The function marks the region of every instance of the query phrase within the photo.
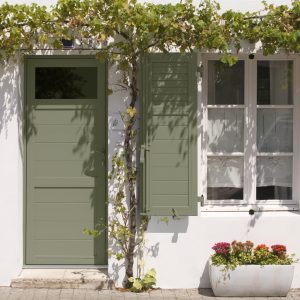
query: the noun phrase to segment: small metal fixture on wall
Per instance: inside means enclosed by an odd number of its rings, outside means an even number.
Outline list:
[[[62,43],[64,48],[67,49],[73,49],[74,47],[74,40],[62,39]]]

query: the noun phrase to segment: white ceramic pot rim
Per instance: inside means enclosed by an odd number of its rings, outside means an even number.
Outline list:
[[[293,267],[295,266],[293,262],[292,264],[268,264],[264,265],[258,264],[247,264],[237,265],[235,269],[234,270],[239,267],[252,267],[250,266],[256,267],[261,266],[259,267],[278,266],[293,266]],[[215,265],[213,264],[211,259],[209,259],[209,264],[212,266],[217,267],[226,268],[226,265]]]
[[[282,297],[286,296],[291,286],[295,267],[293,264],[289,265],[238,265],[234,270],[226,269],[226,265],[215,266],[210,260],[209,265],[209,273],[211,285],[214,292],[215,296],[236,297],[252,297],[269,296]]]

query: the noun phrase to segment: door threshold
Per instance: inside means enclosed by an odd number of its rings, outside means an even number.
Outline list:
[[[83,289],[110,289],[114,286],[113,282],[109,278],[107,271],[103,266],[93,266],[93,269],[89,264],[87,269],[86,266],[72,266],[68,265],[65,269],[62,265],[58,266],[49,265],[37,266],[35,264],[34,268],[23,268],[19,275],[11,281],[11,286],[17,288],[35,288],[58,289],[72,289],[76,288]]]
[[[108,265],[23,265],[22,269],[107,269],[108,267]]]

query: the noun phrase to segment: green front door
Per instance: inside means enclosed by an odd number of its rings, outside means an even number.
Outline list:
[[[105,99],[106,81],[105,65],[98,62],[93,58],[64,57],[46,58],[41,56],[27,59],[26,78],[26,155],[27,159],[26,178],[26,245],[25,250],[26,264],[70,264],[74,265],[101,264],[106,264],[106,238],[105,233],[96,239],[83,234],[83,228],[92,228],[101,220],[105,223],[106,215],[106,103]]]

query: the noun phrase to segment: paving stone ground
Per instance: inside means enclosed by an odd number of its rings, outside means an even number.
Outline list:
[[[140,300],[169,300],[173,299],[184,300],[197,300],[211,300],[215,299],[220,300],[267,300],[265,299],[274,300],[293,300],[297,299],[300,300],[300,289],[292,290],[287,297],[258,297],[250,298],[246,297],[242,298],[230,297],[231,298],[221,297],[214,297],[212,291],[209,289],[188,289],[156,290],[146,293],[137,294],[128,292],[122,292],[114,290],[104,290],[100,291],[80,289],[25,289],[5,287],[0,287],[0,300]]]

